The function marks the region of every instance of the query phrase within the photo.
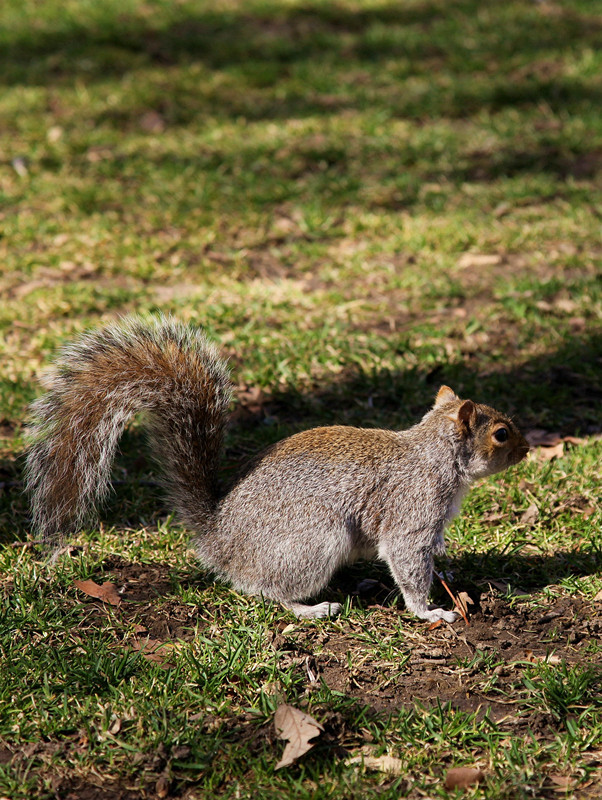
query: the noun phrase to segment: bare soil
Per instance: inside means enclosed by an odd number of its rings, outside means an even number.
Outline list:
[[[482,714],[488,711],[493,721],[520,724],[513,716],[520,710],[514,687],[524,668],[542,661],[591,664],[602,669],[602,603],[560,595],[546,607],[503,599],[499,590],[485,580],[480,591],[472,588],[469,624],[459,618],[452,626],[444,623],[434,628],[405,614],[402,605],[380,605],[364,595],[361,602],[370,612],[367,620],[346,619],[327,626],[310,622],[279,623],[281,630],[275,630],[271,644],[283,667],[294,662],[307,673],[309,683],[319,680],[379,712],[390,713],[403,706],[449,702],[455,709]],[[207,607],[200,609],[172,600],[158,602],[171,586],[166,565],[129,563],[113,556],[103,563],[103,580],[110,578],[123,590],[124,601],[118,612],[145,630],[150,638],[163,641],[190,640],[220,614]],[[374,644],[362,641],[362,630],[367,627],[371,636],[386,638],[409,657],[405,664],[391,664],[374,658]],[[477,654],[496,662],[491,674],[478,665],[472,668],[463,666]],[[375,582],[373,591],[378,597],[391,595],[394,587]],[[495,690],[488,692],[482,688],[495,674]],[[407,622],[401,634],[397,625],[400,613]],[[553,734],[555,720],[543,720]],[[528,716],[528,727],[533,731],[533,715]]]

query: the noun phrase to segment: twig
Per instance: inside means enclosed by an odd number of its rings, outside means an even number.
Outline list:
[[[467,615],[464,609],[458,599],[453,593],[448,586],[445,580],[438,573],[438,576],[443,586],[446,590],[454,602],[455,606],[458,610],[462,616],[467,626],[471,625],[470,624]]]

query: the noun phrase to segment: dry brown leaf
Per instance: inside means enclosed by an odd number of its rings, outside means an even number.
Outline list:
[[[456,602],[455,610],[457,609],[462,615],[466,620],[468,616],[468,606],[475,603],[467,592],[458,592],[455,598]]]
[[[120,718],[116,718],[111,725],[108,730],[108,731],[111,735],[115,735],[120,732],[122,726],[122,722]]]
[[[583,760],[589,765],[602,765],[602,750],[593,750],[595,751],[584,752],[582,755]]]
[[[565,792],[573,789],[576,785],[576,780],[567,776],[559,775],[549,775],[548,777],[551,782],[555,786],[551,787],[553,791],[560,792]]]
[[[121,602],[121,597],[118,593],[114,584],[107,582],[100,585],[91,580],[75,580],[74,585],[83,592],[89,596],[93,597],[114,606],[118,606]]]
[[[564,444],[567,443],[576,446],[586,444],[585,439],[569,435],[565,436],[561,436],[558,432],[549,432],[543,429],[536,428],[526,432],[525,437],[532,448],[537,448],[532,456],[539,460],[546,461],[562,457],[564,453]]]
[[[602,589],[593,597],[594,601],[602,601]]]
[[[158,798],[164,798],[168,796],[169,790],[169,777],[165,774],[159,775],[159,777],[155,785],[155,791]]]
[[[532,503],[527,509],[520,517],[520,522],[527,525],[531,525],[536,522],[539,516],[539,510],[536,504]]]
[[[131,631],[135,634],[146,633],[147,631],[147,626],[143,624],[135,623],[133,626],[133,630]]]
[[[583,438],[568,435],[563,437],[563,441],[567,443],[572,444],[576,446],[581,446],[587,444],[587,440]]]
[[[377,756],[363,755],[348,758],[346,761],[347,764],[360,764],[368,768],[395,775],[399,775],[403,774],[404,770],[403,762],[398,758],[386,755]]]
[[[542,461],[550,461],[556,458],[562,458],[564,454],[564,444],[561,440],[559,443],[553,446],[538,447],[534,451],[530,451],[535,459]]]
[[[481,769],[470,767],[459,767],[452,768],[447,771],[444,784],[446,789],[463,788],[467,788],[483,780],[485,776]]]
[[[561,663],[562,659],[558,656],[551,654],[542,655],[538,655],[534,654],[532,650],[529,649],[524,651],[525,653],[525,660],[530,663],[539,663],[541,662],[554,665],[557,665]]]
[[[275,769],[279,769],[293,763],[314,746],[311,740],[318,736],[323,730],[323,726],[310,716],[290,705],[281,704],[276,711],[274,721],[276,735],[287,742],[282,758],[276,765]]]
[[[509,588],[509,584],[503,581],[497,579],[489,578],[487,580],[488,583],[499,591],[505,594],[507,593]]]
[[[543,429],[536,428],[527,431],[525,434],[525,438],[531,447],[537,447],[541,446],[548,447],[553,446],[563,441],[563,439],[558,432],[550,432]]]
[[[173,654],[175,647],[173,644],[161,642],[160,640],[147,638],[142,639],[134,638],[129,641],[130,647],[135,651],[140,652],[143,657],[148,661],[156,663],[165,668],[170,668],[175,666],[167,660]]]

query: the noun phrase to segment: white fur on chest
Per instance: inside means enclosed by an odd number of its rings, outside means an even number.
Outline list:
[[[445,529],[447,526],[459,512],[464,497],[468,487],[463,486],[458,489],[449,506],[445,518],[444,524],[438,534],[435,543],[434,552],[439,555],[444,555],[446,551],[444,536]]]
[[[457,491],[448,508],[445,519],[445,525],[447,526],[459,512],[464,498],[469,488],[462,485]]]

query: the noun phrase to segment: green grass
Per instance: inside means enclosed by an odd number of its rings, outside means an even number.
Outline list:
[[[487,4],[458,0],[268,2],[6,0],[0,11],[0,652],[0,795],[12,798],[261,797],[454,797],[442,784],[448,767],[477,764],[486,780],[466,795],[499,798],[598,797],[602,781],[600,574],[601,326],[602,1]],[[51,567],[33,540],[21,480],[26,412],[55,349],[82,330],[126,313],[159,309],[205,326],[230,358],[239,391],[224,464],[225,474],[262,447],[300,428],[333,423],[394,427],[411,424],[425,411],[441,383],[512,414],[520,425],[584,438],[551,463],[534,459],[475,487],[449,532],[448,582],[474,599],[472,626],[430,630],[404,613],[389,575],[378,565],[357,565],[338,577],[326,595],[346,604],[340,620],[300,624],[278,608],[238,595],[201,572],[187,548],[188,537],[163,502],[136,421],[123,439],[113,497],[94,526],[73,539],[79,549]],[[271,721],[282,700],[306,710],[326,727],[312,750],[291,768],[273,771],[283,749]],[[114,610],[82,595],[72,582],[87,577],[124,587],[122,604]],[[395,776],[347,761],[358,754],[401,758],[402,772]],[[135,639],[146,636],[169,645],[163,665],[135,649]],[[527,524],[522,515],[534,503],[538,517]],[[442,587],[433,586],[437,602],[449,602]],[[368,576],[375,584],[363,592],[357,583]]]

